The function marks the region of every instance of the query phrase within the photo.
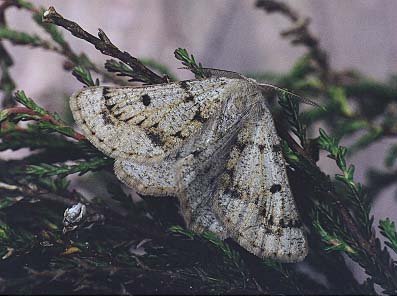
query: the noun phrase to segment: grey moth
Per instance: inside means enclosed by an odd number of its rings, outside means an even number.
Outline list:
[[[134,87],[112,87],[100,86],[84,88],[73,95],[69,101],[73,116],[89,141],[105,154],[115,159],[114,172],[120,180],[143,195],[164,196],[178,196],[182,214],[188,228],[196,232],[211,231],[222,239],[231,238],[248,251],[262,258],[269,258],[282,262],[297,262],[304,259],[308,251],[307,242],[290,188],[278,137],[266,97],[272,86],[264,85],[236,73],[219,71],[209,78]]]

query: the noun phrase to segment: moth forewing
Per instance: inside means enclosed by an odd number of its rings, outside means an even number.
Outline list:
[[[74,94],[70,100],[71,110],[76,121],[81,127],[87,138],[99,149],[111,157],[139,162],[160,161],[174,151],[178,149],[200,130],[202,126],[216,114],[218,114],[221,107],[228,98],[235,96],[235,92],[247,92],[244,88],[245,83],[238,79],[218,78],[187,81],[138,87],[89,87]]]

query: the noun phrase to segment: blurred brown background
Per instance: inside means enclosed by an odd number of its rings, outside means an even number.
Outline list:
[[[193,77],[186,71],[176,69],[181,65],[173,56],[174,49],[180,47],[187,48],[204,66],[232,70],[243,73],[264,71],[283,72],[288,70],[297,58],[306,51],[300,47],[292,47],[289,42],[280,37],[279,32],[289,26],[288,20],[278,15],[267,15],[261,10],[255,8],[255,0],[136,0],[132,1],[122,0],[105,1],[101,0],[57,0],[36,0],[34,5],[54,6],[61,15],[77,22],[89,32],[96,34],[98,27],[104,30],[112,41],[120,48],[139,58],[152,58],[166,65],[182,79]],[[354,68],[375,79],[383,80],[396,71],[397,65],[397,0],[310,0],[286,1],[302,15],[311,17],[312,21],[310,28],[321,39],[321,46],[328,51],[332,67],[338,69]],[[58,112],[63,109],[63,95],[69,95],[82,86],[70,74],[61,70],[63,58],[53,53],[46,52],[40,49],[28,50],[23,47],[14,47],[7,43],[7,47],[15,58],[15,65],[12,70],[12,75],[18,83],[18,89],[23,89],[30,96],[41,101],[46,108]],[[356,175],[359,181],[365,183],[365,171],[370,167],[383,167],[383,154],[393,140],[384,140],[379,144],[374,145],[349,160],[356,165]],[[387,216],[397,221],[395,194],[395,188],[388,188],[376,202],[374,209],[375,226],[378,218]],[[41,32],[26,12],[13,10],[7,16],[10,27],[34,33]],[[76,52],[85,51],[98,64],[103,65],[105,58],[90,45],[63,32]],[[326,168],[331,174],[334,167]],[[357,272],[359,278],[364,278],[363,274]]]

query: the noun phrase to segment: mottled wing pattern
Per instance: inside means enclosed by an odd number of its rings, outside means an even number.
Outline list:
[[[151,163],[143,164],[131,162],[123,160],[116,160],[114,168],[116,175],[119,179],[142,195],[161,196],[171,196],[175,195],[180,197],[180,193],[176,181],[176,163],[174,158],[157,163]],[[226,229],[223,226],[217,219],[211,208],[210,204],[206,202],[209,196],[208,190],[203,192],[207,188],[196,182],[189,187],[190,192],[194,192],[194,196],[188,201],[180,198],[182,214],[189,228],[195,232],[212,231],[219,237],[223,239],[227,237]],[[193,185],[200,185],[198,188]]]
[[[276,133],[272,117],[267,107],[263,106],[260,111],[253,115],[238,135],[236,141],[230,151],[229,157],[222,172],[217,179],[217,188],[213,193],[213,210],[230,235],[242,246],[259,257],[275,259],[284,262],[294,262],[303,260],[307,253],[307,243],[288,181],[285,164],[280,147],[280,141]]]
[[[99,149],[115,159],[115,171],[118,178],[142,194],[162,196],[177,195],[181,204],[182,213],[189,228],[197,232],[210,230],[221,238],[232,237],[242,246],[259,257],[270,258],[285,262],[301,261],[307,253],[307,245],[287,179],[286,170],[274,124],[263,94],[264,89],[250,79],[218,78],[136,87],[92,87],[84,89],[72,96],[70,103],[74,118],[90,141]]]
[[[184,144],[188,138],[195,134],[213,115],[218,113],[224,101],[236,95],[236,92],[246,92],[244,86],[248,84],[238,79],[218,78],[197,80],[139,87],[91,87],[82,90],[71,97],[70,104],[73,115],[77,123],[81,126],[86,137],[99,149],[112,158],[139,161],[159,161]]]
[[[209,231],[213,232],[223,239],[229,236],[227,230],[212,210],[213,204],[213,193],[220,174],[222,173],[226,159],[222,153],[224,149],[218,151],[212,147],[199,153],[199,155],[190,155],[179,161],[176,172],[177,178],[177,183],[180,190],[178,196],[180,200],[182,214],[188,227],[192,230],[198,232]]]
[[[231,144],[235,142],[235,139],[259,101],[263,99],[261,94],[256,85],[248,82],[241,81],[246,84],[245,88],[246,92],[242,93],[236,92],[234,96],[224,102],[219,115],[211,119],[196,136],[189,141],[181,152],[181,157],[176,166],[176,172],[178,195],[181,205],[183,216],[189,228],[197,232],[209,230],[215,233],[221,238],[225,238],[229,236],[227,230],[217,218],[212,209],[212,193],[218,180],[216,179],[222,172],[227,159]]]
[[[222,152],[224,146],[230,147],[230,143],[241,128],[258,100],[263,99],[255,84],[239,81],[239,84],[244,84],[239,90],[244,89],[244,92],[236,91],[223,99],[219,112],[209,120],[203,124],[202,128],[182,146],[180,150],[161,161],[152,163],[139,163],[127,160],[115,160],[115,172],[119,179],[142,194],[147,195],[167,196],[173,194],[179,197],[183,216],[189,228],[197,232],[208,230],[213,232],[223,239],[228,237],[226,230],[212,211],[209,198],[212,184],[211,180],[205,177],[208,173],[194,169],[203,161],[211,160],[212,154]],[[177,171],[181,171],[181,166],[185,170],[182,178],[176,181]]]
[[[209,230],[216,229],[219,236],[226,234],[234,239],[247,250],[262,258],[273,258],[279,261],[288,262],[300,261],[306,256],[307,250],[306,240],[289,186],[279,140],[269,110],[262,100],[262,104],[256,104],[250,111],[249,115],[223,137],[219,137],[215,134],[211,143],[206,149],[195,155],[191,155],[180,161],[177,170],[178,186],[181,190],[179,197],[186,222],[194,230]],[[200,220],[201,208],[204,204],[210,206],[214,219]],[[218,225],[222,225],[221,232]]]
[[[171,196],[176,195],[177,191],[175,173],[175,158],[168,158],[162,161],[151,163],[142,163],[125,160],[116,160],[114,166],[115,173],[119,180],[120,180],[130,187],[135,189],[139,193],[143,195],[160,196]]]

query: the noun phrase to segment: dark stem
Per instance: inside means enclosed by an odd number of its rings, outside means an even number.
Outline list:
[[[33,116],[37,116],[40,117],[40,121],[45,121],[61,127],[67,127],[66,125],[59,121],[55,119],[52,115],[48,114],[42,115],[31,109],[24,107],[13,107],[11,108],[2,110],[4,111],[9,115],[25,114]],[[78,141],[82,141],[86,139],[85,136],[75,131],[74,132],[70,137],[71,137]]]
[[[361,235],[361,232],[355,222],[350,212],[341,201],[335,193],[328,191],[327,196],[332,200],[333,200],[337,208],[338,208],[339,214],[345,225],[349,230],[351,234],[362,248],[367,252],[369,256],[373,257],[376,256],[376,248],[373,236],[369,241]]]
[[[87,32],[76,23],[62,17],[53,7],[51,7],[43,14],[43,22],[52,23],[62,27],[67,30],[76,37],[87,41],[92,44],[103,54],[116,58],[130,66],[137,74],[137,80],[147,83],[157,84],[158,83],[166,83],[167,81],[165,77],[161,77],[142,64],[139,60],[132,56],[127,52],[120,51],[109,39],[104,32],[100,28],[98,34],[99,38],[96,37]]]

